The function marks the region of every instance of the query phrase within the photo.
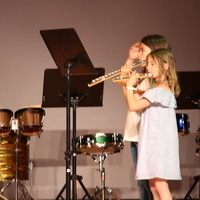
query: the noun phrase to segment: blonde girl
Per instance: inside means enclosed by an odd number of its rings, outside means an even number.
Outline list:
[[[179,150],[178,135],[175,110],[176,106],[176,101],[175,97],[179,95],[180,91],[176,70],[176,66],[174,60],[173,55],[170,50],[164,49],[160,49],[152,52],[147,56],[147,63],[146,70],[153,75],[152,82],[149,89],[143,94],[139,100],[135,99],[134,91],[137,91],[133,86],[137,84],[139,73],[133,72],[126,84],[127,89],[126,98],[129,111],[142,111],[138,145],[138,160],[136,172],[136,180],[142,180],[146,179],[149,180],[149,184],[154,200],[173,200],[169,189],[167,180],[180,180],[181,178],[179,158]]]

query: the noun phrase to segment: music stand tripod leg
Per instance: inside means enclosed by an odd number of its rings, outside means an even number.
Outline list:
[[[82,199],[86,199],[84,198],[88,197],[88,199],[93,200],[93,199],[87,190],[82,181],[82,176],[74,175],[76,176],[72,176],[72,180],[73,179],[76,181],[78,181],[82,188],[85,193],[85,194]]]
[[[71,107],[72,105],[73,111],[73,118],[72,123],[73,121],[73,125],[72,146],[72,151],[69,151],[67,156],[70,161],[72,156],[72,174],[70,177],[70,181],[72,181],[72,198],[73,200],[77,200],[77,181],[78,181],[85,193],[85,195],[83,198],[83,200],[86,196],[91,200],[92,200],[92,198],[84,185],[82,181],[82,176],[78,176],[77,173],[76,169],[77,165],[76,158],[77,153],[76,142],[76,111],[78,104],[80,100],[78,97],[72,98],[71,96],[70,103]],[[64,191],[66,187],[66,183],[58,195],[55,200],[59,200],[59,197],[63,199],[62,194]]]
[[[73,182],[73,200],[76,200],[77,198],[77,185],[76,183],[78,179],[78,181],[85,193],[85,197],[84,195],[83,200],[86,196],[91,200],[92,200],[92,198],[84,185],[82,181],[82,176],[78,176],[77,173],[76,169],[77,165],[76,158],[77,153],[76,140],[76,112],[79,101],[80,101],[84,98],[82,96],[79,100],[79,97],[73,97],[75,98],[71,98],[71,104],[73,108],[73,128],[72,145],[72,156],[73,154],[72,161],[72,172],[73,174],[71,178],[72,178]]]
[[[194,180],[195,180],[188,192],[184,198],[184,200],[187,200],[188,198],[192,199],[190,196],[191,193],[195,187],[199,180],[200,183],[200,175],[197,176],[194,176]],[[200,198],[200,193],[199,196]]]

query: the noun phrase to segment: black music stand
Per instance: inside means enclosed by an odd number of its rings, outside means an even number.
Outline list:
[[[73,89],[71,86],[71,81],[72,77],[78,76],[80,80],[84,79],[85,75],[98,75],[89,58],[75,30],[71,28],[72,29],[63,29],[45,30],[41,30],[40,32],[57,66],[60,70],[61,73],[60,80],[63,75],[66,79],[65,84],[65,89],[66,93],[62,93],[59,88],[56,94],[61,103],[64,99],[65,101],[65,105],[62,103],[62,107],[66,107],[66,150],[65,154],[66,166],[66,182],[56,199],[63,199],[62,194],[66,188],[66,200],[71,200],[71,180],[73,180],[73,199],[77,199],[76,188],[76,180],[78,180],[85,192],[89,199],[93,199],[91,197],[82,183],[80,176],[76,176],[76,160],[74,154],[76,154],[75,140],[76,130],[76,107],[79,106],[79,102],[86,101],[87,95],[89,93],[81,93],[81,95],[77,93],[73,94],[74,96],[71,95]],[[73,140],[72,144],[73,148],[71,152],[70,143],[71,138],[70,135],[70,107],[73,107]],[[71,157],[73,154],[73,174],[71,177],[71,170],[70,166],[71,162]],[[45,93],[45,100],[43,95],[43,107],[47,102],[47,93]],[[103,85],[101,85],[101,97],[103,96]],[[80,89],[83,84],[79,84]],[[51,107],[50,103],[47,107]],[[50,91],[51,89],[49,85]],[[101,102],[103,99],[101,98]],[[75,90],[76,93],[76,87]]]
[[[72,99],[76,98],[83,99],[79,102],[78,106],[81,107],[94,107],[103,106],[103,84],[99,84],[94,87],[88,87],[88,83],[92,80],[105,74],[105,69],[103,68],[95,68],[96,72],[97,70],[97,75],[81,75],[71,76],[71,87],[70,92]],[[66,107],[66,77],[60,75],[60,71],[59,69],[49,68],[50,69],[45,69],[44,73],[43,92],[42,103],[42,107]]]

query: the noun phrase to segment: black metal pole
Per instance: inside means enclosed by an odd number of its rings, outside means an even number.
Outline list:
[[[72,176],[73,185],[72,190],[73,188],[73,198],[71,199],[76,200],[77,200],[77,182],[76,167],[77,163],[75,162],[77,162],[76,157],[76,108],[78,104],[78,97],[77,99],[73,99],[73,130],[72,147],[72,164],[73,162],[72,170],[72,174],[73,178]]]
[[[71,167],[70,169],[71,159],[70,142],[71,139],[70,134],[70,100],[71,96],[70,94],[71,82],[70,65],[68,65],[66,69],[66,80],[67,78],[66,85],[66,97],[67,101],[66,110],[66,150],[65,154],[66,166],[66,185],[65,183],[66,189],[66,200],[70,200],[71,196]]]

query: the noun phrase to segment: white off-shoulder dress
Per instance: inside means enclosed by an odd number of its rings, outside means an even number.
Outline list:
[[[173,93],[169,91],[162,88],[153,88],[144,93],[141,98],[145,98],[154,104],[149,107],[143,110],[142,114],[141,119],[138,148],[138,160],[136,172],[136,179],[139,180],[145,179],[160,178],[170,180],[180,180],[181,178],[180,166],[179,155],[179,143],[177,127],[175,110],[176,106],[176,100]]]

